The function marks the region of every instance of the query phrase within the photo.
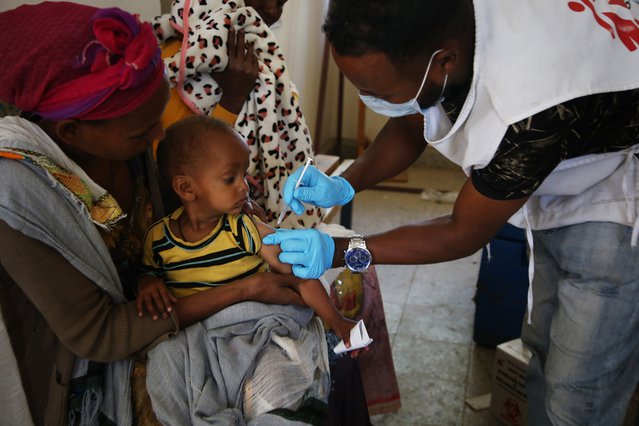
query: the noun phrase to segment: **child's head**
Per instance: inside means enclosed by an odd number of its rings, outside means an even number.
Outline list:
[[[157,155],[159,168],[162,176],[177,194],[186,208],[201,209],[212,214],[237,213],[241,211],[248,197],[249,189],[245,178],[249,162],[249,149],[246,143],[234,129],[222,121],[203,116],[190,116],[167,127],[165,139],[160,142]]]

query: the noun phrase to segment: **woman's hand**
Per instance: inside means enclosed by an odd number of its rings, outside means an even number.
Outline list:
[[[279,274],[271,272],[261,272],[247,278],[244,284],[247,290],[246,299],[265,303],[286,305],[291,304],[305,307],[306,305],[300,295],[292,289],[292,286],[299,284],[302,280],[290,274]]]
[[[233,114],[239,114],[245,101],[253,89],[259,73],[258,61],[254,51],[254,43],[247,43],[245,40],[245,32],[242,30],[236,32],[234,28],[229,29],[227,44],[228,60],[226,68],[222,71],[212,75],[223,91],[222,98],[220,102],[221,106]]]
[[[181,298],[175,306],[174,311],[178,319],[181,329],[204,319],[231,305],[249,300],[272,304],[292,304],[300,306],[306,306],[300,296],[290,287],[302,281],[291,274],[278,274],[270,272],[261,272],[222,286],[216,287]]]

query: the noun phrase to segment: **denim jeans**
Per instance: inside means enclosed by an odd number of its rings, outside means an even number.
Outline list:
[[[523,324],[522,339],[533,353],[529,367],[527,384],[529,425],[621,425],[630,399],[639,379],[639,247],[631,247],[630,242],[632,228],[607,222],[589,222],[550,230],[533,232],[535,267],[533,294],[532,324]]]

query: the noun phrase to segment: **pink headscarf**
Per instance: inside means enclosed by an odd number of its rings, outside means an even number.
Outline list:
[[[139,21],[137,15],[132,15],[117,8],[102,9],[66,2],[47,2],[37,5],[26,5],[0,14],[0,28],[5,29],[0,41],[0,99],[15,105],[22,110],[35,113],[45,118],[55,120],[70,118],[89,120],[114,118],[130,112],[146,101],[155,91],[164,77],[164,67],[151,25]]]

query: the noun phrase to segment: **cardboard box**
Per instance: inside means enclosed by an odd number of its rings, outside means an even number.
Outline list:
[[[523,346],[520,338],[497,345],[495,356],[491,404],[491,411],[501,424],[512,426],[526,426],[527,412],[526,383],[527,367],[532,354]]]

